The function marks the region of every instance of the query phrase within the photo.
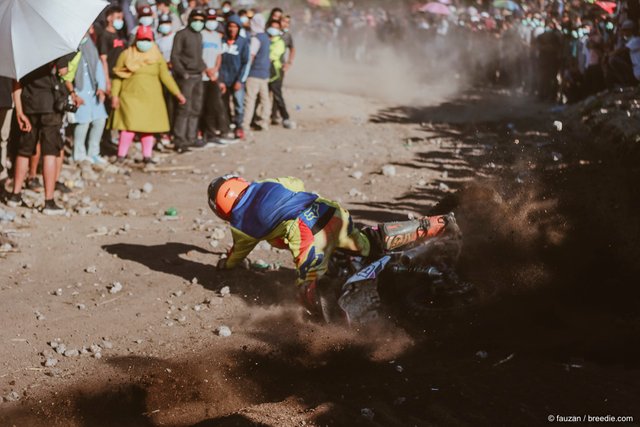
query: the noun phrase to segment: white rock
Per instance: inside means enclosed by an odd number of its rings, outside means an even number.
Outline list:
[[[152,192],[154,188],[152,184],[148,182],[143,185],[142,190],[144,193],[148,194]]]
[[[223,228],[218,228],[214,229],[210,238],[216,240],[223,240],[225,237],[225,229]]]
[[[8,402],[14,402],[19,400],[20,398],[19,394],[17,392],[13,391],[3,398]]]
[[[54,291],[54,295],[59,296],[61,296],[63,292],[61,288],[58,288],[58,289]]]
[[[219,327],[218,326],[217,332],[219,336],[223,337],[227,337],[231,336],[232,333],[231,330],[228,326],[223,325]]]
[[[357,180],[361,179],[363,175],[364,174],[360,171],[354,171],[351,175],[351,177]]]
[[[391,165],[384,165],[382,168],[382,173],[383,175],[388,177],[392,177],[396,175],[396,170],[395,166]]]
[[[86,309],[86,305],[81,303],[77,303],[79,304],[76,304],[77,309],[81,310],[85,310]]]
[[[44,366],[47,367],[53,367],[57,365],[58,363],[58,359],[51,357],[50,357],[46,359]]]
[[[80,354],[78,350],[76,349],[69,349],[64,352],[64,356],[67,357],[75,357],[79,355]]]
[[[220,295],[223,297],[230,295],[230,290],[229,286],[225,286],[220,289]]]
[[[132,200],[136,200],[140,199],[142,194],[140,190],[135,189],[131,189],[128,194],[128,199]]]
[[[561,132],[563,128],[563,123],[561,121],[557,121],[557,120],[553,122],[554,127],[555,127],[558,132]]]
[[[101,352],[97,352],[92,356],[97,359],[101,359],[101,356],[102,358]]]
[[[374,411],[372,409],[368,408],[364,408],[362,409],[361,410],[361,416],[365,418],[370,421],[371,421],[374,419],[375,415]]]
[[[113,344],[109,341],[107,340],[103,340],[102,343],[102,347],[106,349],[111,349],[113,348]]]
[[[123,285],[119,282],[113,282],[109,287],[109,293],[114,294],[119,292],[123,289]]]
[[[94,266],[88,266],[90,267],[86,267],[85,270],[86,273],[95,274],[97,272],[97,268]]]
[[[59,354],[64,354],[66,351],[66,345],[63,343],[59,343],[55,349],[55,351]]]

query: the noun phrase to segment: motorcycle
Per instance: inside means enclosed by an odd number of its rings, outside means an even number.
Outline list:
[[[320,303],[324,320],[328,322],[346,321],[349,325],[365,324],[385,316],[420,317],[437,315],[463,309],[474,302],[476,294],[474,286],[461,280],[455,272],[454,267],[462,248],[462,234],[457,224],[453,212],[449,214],[423,218],[411,221],[386,223],[366,228],[362,231],[382,243],[376,251],[376,257],[367,259],[338,249],[331,256],[328,270],[320,287]]]

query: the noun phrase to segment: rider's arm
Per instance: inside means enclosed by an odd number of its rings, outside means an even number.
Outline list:
[[[255,239],[240,231],[232,227],[231,229],[233,240],[233,246],[229,252],[225,267],[225,268],[230,269],[239,265],[255,247],[259,242],[259,240]]]

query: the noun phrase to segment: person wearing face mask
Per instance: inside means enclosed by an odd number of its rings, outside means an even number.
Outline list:
[[[161,16],[165,15],[170,17],[173,32],[179,31],[184,25],[184,24],[178,12],[177,5],[173,4],[172,0],[156,0],[157,15]]]
[[[285,46],[285,55],[281,58],[282,70],[280,78],[280,85],[282,89],[284,78],[292,65],[295,58],[295,48],[293,38],[291,33],[289,30],[291,17],[288,15],[284,15],[280,21],[282,36],[281,36]],[[272,108],[271,123],[273,125],[277,125],[280,123],[279,118],[280,113],[279,108]],[[288,125],[292,124],[295,128],[295,123],[289,123]],[[283,123],[283,126],[288,126]],[[274,104],[276,103],[274,98]]]
[[[148,6],[143,6],[138,9],[138,26],[151,27],[154,23],[153,11],[150,6],[146,5]],[[134,32],[137,34],[137,27]]]
[[[242,24],[242,27],[240,31],[240,36],[246,38],[250,31],[250,18],[249,18],[247,10],[243,9],[242,9],[238,12],[237,16],[239,17]]]
[[[224,1],[221,6],[221,14],[225,20],[226,21],[228,21],[229,17],[230,17],[235,14],[235,13],[232,8],[231,2],[229,1]]]
[[[201,128],[203,132],[204,140],[207,144],[218,145],[226,145],[235,142],[234,137],[230,130],[230,125],[227,111],[224,106],[218,80],[222,56],[222,36],[218,30],[218,23],[215,9],[210,7],[207,11],[207,18],[205,24],[205,28],[202,32],[203,44],[203,59],[207,67],[202,77],[203,91],[204,98],[201,119]],[[218,131],[221,137],[215,136]]]
[[[280,21],[275,20],[271,22],[267,32],[271,39],[270,53],[271,69],[271,77],[269,81],[269,89],[273,96],[273,111],[277,110],[283,119],[283,126],[287,129],[294,129],[297,125],[291,120],[283,97],[282,88],[284,73],[283,63],[286,50],[286,46],[282,34]],[[272,117],[272,123],[274,123],[273,116]]]
[[[110,94],[111,88],[111,80],[115,77],[113,69],[119,56],[127,46],[127,41],[123,34],[124,22],[122,9],[117,6],[111,6],[106,13],[106,20],[107,24],[104,31],[98,41],[97,47],[103,67],[103,71],[106,78],[106,92]]]
[[[268,85],[270,77],[271,63],[269,58],[271,41],[269,36],[265,32],[265,18],[261,15],[255,15],[251,21],[251,26],[252,34],[250,43],[251,63],[246,84],[245,106],[244,104],[245,115],[243,125],[243,129],[248,129],[252,122],[254,111],[256,112],[255,129],[260,130],[267,130],[269,125],[269,121],[271,114],[271,101],[269,95],[269,89]],[[256,101],[260,104],[256,111]]]
[[[228,20],[225,35],[223,39],[223,52],[219,77],[220,87],[223,97],[223,102],[227,109],[228,116],[233,118],[233,122],[235,125],[235,137],[238,139],[244,139],[244,132],[242,125],[244,118],[244,86],[250,59],[250,51],[248,39],[239,36],[242,23],[237,15],[232,15]],[[232,97],[234,109],[232,114],[230,103]]]
[[[171,53],[175,36],[172,23],[171,17],[167,15],[160,15],[158,18],[159,23],[157,31],[158,36],[157,37],[156,42],[165,60],[168,64],[170,71],[171,69]],[[171,128],[173,127],[175,112],[175,104],[172,93],[168,91],[166,87],[163,87],[163,91]],[[170,139],[168,135],[163,135],[163,140],[168,142]]]
[[[171,56],[171,62],[173,69],[173,73],[180,88],[187,98],[188,102],[177,107],[173,131],[175,149],[180,153],[188,151],[188,147],[195,145],[197,136],[199,119],[201,114],[203,97],[202,75],[207,67],[203,59],[203,38],[201,33],[205,26],[206,14],[202,9],[194,9],[189,16],[189,26],[176,33]]]
[[[163,97],[162,84],[179,100],[177,101],[183,106],[187,101],[169,72],[167,64],[157,46],[153,41],[153,31],[150,27],[140,26],[137,31],[134,45],[130,47],[121,54],[114,70],[117,77],[113,80],[112,93],[112,107],[114,111],[111,118],[112,128],[121,130],[118,148],[118,162],[122,163],[125,159],[136,133],[141,135],[142,149],[145,163],[151,163],[154,140],[153,134],[169,132],[170,128],[166,106]]]
[[[63,78],[71,94],[79,99],[76,103],[78,108],[74,115],[73,158],[75,162],[87,162],[100,165],[108,163],[100,155],[100,142],[108,116],[104,105],[106,85],[105,73],[96,48],[88,32],[81,42],[77,56],[69,65],[69,71]],[[72,65],[75,61],[76,65],[72,72]]]

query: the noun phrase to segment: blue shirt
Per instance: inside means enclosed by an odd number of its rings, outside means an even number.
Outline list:
[[[282,222],[296,218],[319,197],[315,194],[306,192],[295,192],[276,182],[251,183],[233,210],[230,222],[231,226],[256,239],[266,236]]]

